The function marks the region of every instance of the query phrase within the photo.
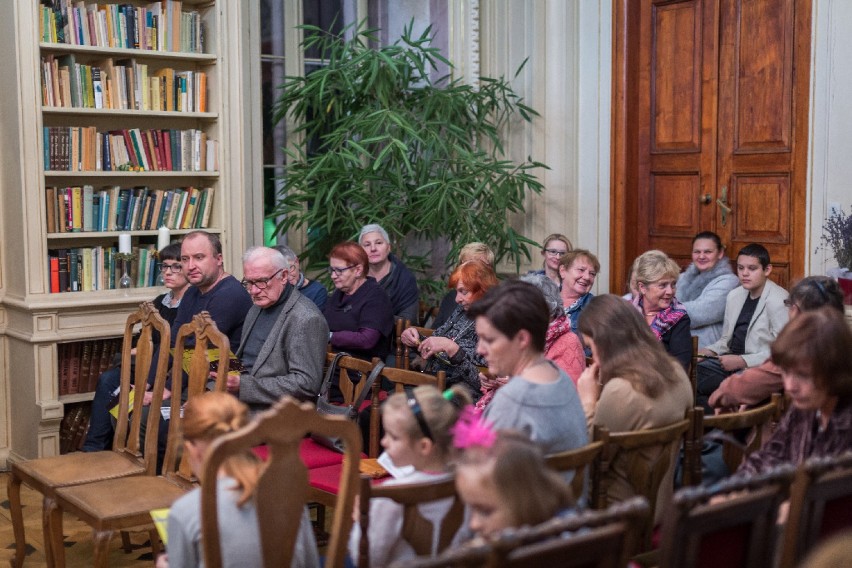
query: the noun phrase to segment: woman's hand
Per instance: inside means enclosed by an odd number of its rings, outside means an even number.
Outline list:
[[[409,327],[402,332],[400,336],[400,341],[405,345],[409,347],[417,347],[420,343],[419,334],[417,330],[413,328]]]
[[[459,346],[449,338],[436,336],[431,336],[422,341],[419,348],[419,352],[424,358],[428,358],[442,351],[446,353],[448,357],[452,357],[459,351]]]
[[[155,568],[168,568],[169,566],[168,557],[168,553],[162,553],[156,558]]]
[[[495,390],[501,387],[506,384],[509,380],[509,376],[503,377],[496,377],[479,372],[480,385],[485,388],[491,390]]]
[[[577,383],[577,387],[581,402],[584,407],[590,404],[595,405],[601,393],[601,386],[599,383],[599,363],[593,362],[586,368],[580,376]]]

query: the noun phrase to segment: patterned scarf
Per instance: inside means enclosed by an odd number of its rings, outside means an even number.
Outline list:
[[[546,354],[555,342],[558,339],[565,334],[571,332],[571,325],[570,320],[567,315],[563,314],[554,319],[549,326],[546,333],[546,340],[544,352]]]
[[[687,313],[685,308],[674,296],[669,307],[657,313],[654,319],[650,324],[651,329],[658,340],[662,341],[662,336],[681,320]],[[643,297],[640,295],[632,300],[632,304],[644,315],[645,312],[642,304]]]

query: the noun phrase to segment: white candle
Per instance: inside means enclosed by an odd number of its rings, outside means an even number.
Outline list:
[[[120,233],[119,236],[119,254],[131,254],[131,235],[128,233]]]
[[[169,229],[165,226],[161,226],[158,230],[157,248],[159,252],[161,250],[170,244],[170,233]]]

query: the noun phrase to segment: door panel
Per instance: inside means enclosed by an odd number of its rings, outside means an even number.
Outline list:
[[[690,261],[691,237],[701,230],[718,232],[732,257],[744,245],[755,241],[769,248],[774,268],[772,278],[783,285],[803,274],[804,263],[811,0],[614,0],[613,171],[612,238],[610,288],[621,290],[628,266],[637,255],[652,248],[662,249],[684,266]]]

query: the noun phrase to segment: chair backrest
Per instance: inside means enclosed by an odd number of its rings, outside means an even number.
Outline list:
[[[602,451],[609,437],[609,432],[596,427],[592,442],[583,447],[549,455],[545,457],[546,465],[559,472],[566,473],[570,471],[575,472],[571,483],[571,487],[574,498],[578,500],[584,495],[584,487],[587,473],[592,482],[591,486],[600,483],[597,479],[599,459]]]
[[[308,470],[300,458],[299,449],[301,441],[309,431],[343,440],[345,452],[325,565],[332,568],[343,567],[348,536],[351,528],[354,500],[358,490],[361,435],[357,425],[341,416],[331,416],[318,414],[312,404],[299,402],[287,396],[244,428],[219,438],[212,444],[203,466],[201,494],[202,535],[205,563],[208,568],[220,568],[222,564],[217,513],[216,478],[222,464],[229,456],[246,452],[263,443],[269,448],[269,457],[265,463],[254,494],[264,564],[266,568],[290,566],[308,495]]]
[[[600,462],[599,482],[592,489],[592,502],[595,508],[602,509],[608,505],[607,497],[612,478],[609,472],[614,460],[624,460],[626,464],[627,480],[635,495],[643,496],[648,501],[651,513],[651,520],[655,518],[657,498],[663,479],[674,469],[677,450],[689,429],[694,409],[687,411],[687,418],[660,428],[614,433],[609,433],[609,439],[602,452]],[[651,521],[641,530],[643,547],[650,544]]]
[[[412,348],[416,353],[416,349],[403,344],[399,340],[397,344],[400,351],[400,359],[397,363],[397,367],[408,370],[410,367],[410,363],[412,355]],[[433,335],[434,329],[411,325],[409,321],[406,321],[404,329],[413,328],[423,337],[429,337]]]
[[[433,322],[440,312],[440,306],[431,306],[422,300],[419,300],[419,312],[418,316],[419,318],[418,322],[421,326],[428,327],[431,322]]]
[[[205,391],[210,374],[211,362],[216,362],[211,356],[211,350],[217,350],[218,356],[217,378],[212,390],[224,392],[226,388],[227,375],[229,370],[229,357],[221,355],[230,353],[230,345],[228,337],[220,331],[207,311],[203,311],[194,316],[191,321],[181,326],[176,337],[172,369],[172,386],[169,430],[163,468],[163,475],[174,480],[182,485],[189,486],[198,482],[191,470],[187,452],[181,452],[183,441],[181,425],[183,403]],[[188,377],[186,381],[186,398],[182,401],[184,386],[184,371]],[[186,345],[191,337],[195,344]],[[190,348],[193,353],[184,355]]]
[[[603,511],[586,510],[575,515],[552,519],[537,526],[508,530],[496,538],[492,544],[493,551],[489,566],[520,568],[535,568],[543,566],[617,568],[626,565],[628,559],[633,553],[637,544],[634,537],[642,525],[647,524],[650,510],[647,500],[642,497],[634,497],[622,503],[618,503]]]
[[[453,476],[448,476],[434,481],[397,485],[372,485],[372,479],[368,476],[361,476],[359,507],[360,511],[361,539],[359,545],[359,557],[358,566],[370,566],[369,555],[369,522],[370,498],[385,498],[390,499],[403,506],[403,519],[401,536],[412,548],[418,556],[432,556],[433,541],[438,543],[437,554],[447,549],[464,521],[464,505],[457,493]],[[422,515],[419,509],[420,504],[436,501],[444,499],[452,499],[451,507],[437,527]],[[437,530],[437,540],[433,538]]]
[[[775,530],[779,507],[787,500],[795,471],[793,466],[785,465],[762,475],[728,481],[712,488],[696,487],[685,488],[677,492],[670,503],[663,520],[660,566],[670,568],[690,567],[701,568],[714,568],[720,566],[735,568],[757,567],[770,565],[775,552]]]
[[[162,401],[163,391],[168,372],[169,353],[167,347],[170,341],[170,326],[161,316],[152,302],[147,301],[141,303],[138,309],[129,315],[125,324],[122,347],[119,405],[119,409],[113,441],[113,450],[143,464],[148,475],[156,474],[157,438],[159,427],[159,411]],[[152,391],[153,396],[146,426],[148,433],[143,453],[140,443],[141,424],[143,416],[142,408],[143,396],[135,396],[131,410],[129,399],[132,384],[134,393],[144,393],[147,388],[147,382],[152,364],[155,365],[155,376]],[[131,355],[134,332],[137,326],[141,326],[136,345],[135,356]],[[163,349],[155,349],[154,340],[154,333],[158,334]]]
[[[366,382],[366,378],[380,359],[374,358],[370,362],[351,356],[346,355],[339,358],[337,362],[337,367],[339,370],[339,379],[338,384],[343,397],[343,403],[347,405],[353,404],[360,394]],[[326,365],[331,365],[337,354],[333,352],[328,352],[326,356]],[[357,377],[357,381],[352,380]]]
[[[749,430],[745,444],[735,443],[729,439],[723,440],[723,458],[730,472],[734,472],[742,462],[745,456],[760,448],[763,442],[763,435],[765,427],[773,421],[779,421],[782,395],[774,392],[769,402],[756,408],[730,413],[701,417],[702,423],[702,429],[697,432],[701,435],[714,430],[729,433],[742,430]],[[700,467],[697,472],[699,483],[700,481]]]
[[[697,397],[697,371],[699,360],[698,356],[699,340],[697,336],[692,336],[692,352],[688,375],[692,389],[693,397],[693,404]]]
[[[838,457],[810,458],[799,468],[793,487],[787,523],[785,529],[781,564],[782,568],[794,567],[816,543],[844,529],[852,527],[852,452],[848,452]]]

